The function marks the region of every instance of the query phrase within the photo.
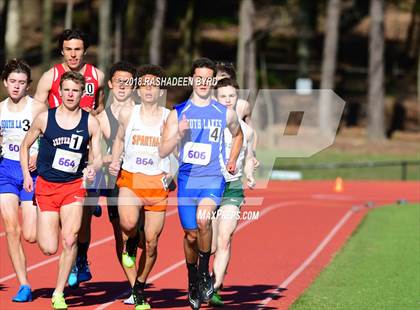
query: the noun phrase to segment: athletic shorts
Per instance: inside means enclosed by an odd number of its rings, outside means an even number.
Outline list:
[[[116,177],[109,174],[108,169],[104,168],[97,171],[94,182],[92,184],[88,184],[87,189],[87,196],[91,198],[96,197],[99,199],[100,196],[105,196],[107,199],[107,209],[110,222],[119,218],[118,209],[118,197],[119,191],[118,187],[116,183]]]
[[[55,182],[50,182],[38,176],[36,183],[36,187],[35,192],[36,202],[41,211],[48,211],[59,212],[61,207],[78,201],[83,201],[86,194],[86,190],[83,186],[83,179],[81,178],[68,182],[61,183]]]
[[[34,191],[28,192],[23,188],[24,181],[20,163],[19,161],[12,160],[4,158],[0,158],[0,194],[4,194],[9,193],[14,194],[18,197],[20,201],[33,201]],[[32,172],[31,175],[33,179],[34,185],[37,176],[36,172]]]
[[[106,196],[107,200],[107,208],[108,212],[109,220],[112,221],[116,219],[119,219],[118,207],[118,203],[119,189],[116,183],[116,177],[112,176],[109,176],[108,181],[108,183],[113,183],[114,187],[111,189],[106,189],[102,191],[102,195]]]
[[[122,169],[117,181],[118,188],[125,187],[129,189],[134,192],[137,197],[142,201],[144,210],[149,211],[158,211],[156,212],[166,211],[167,205],[167,199],[169,191],[163,188],[162,178],[165,174],[153,175],[148,175],[141,173],[131,173]]]
[[[236,180],[231,182],[227,182],[225,188],[222,199],[221,206],[228,205],[233,205],[238,207],[239,209],[242,204],[244,200],[244,194],[243,185],[241,180]]]
[[[220,206],[225,186],[225,181],[223,177],[214,177],[196,178],[190,177],[179,174],[178,177],[178,212],[182,227],[187,230],[197,230],[197,208],[201,200],[207,198],[212,199],[218,207]]]

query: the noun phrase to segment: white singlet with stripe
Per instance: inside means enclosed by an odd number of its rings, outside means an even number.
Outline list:
[[[27,102],[22,111],[17,112],[13,112],[8,109],[8,98],[1,102],[0,129],[0,134],[2,137],[2,153],[3,157],[9,159],[9,160],[20,161],[19,153],[21,144],[32,123],[33,119],[32,107],[33,105],[33,99],[28,96]],[[30,150],[30,154],[32,155],[38,151],[38,144],[36,140]]]
[[[163,173],[168,173],[170,170],[170,162],[169,157],[160,158],[158,152],[158,148],[161,138],[161,129],[165,122],[170,112],[167,108],[162,108],[162,116],[161,121],[151,126],[144,123],[141,114],[141,105],[135,105],[133,109],[131,117],[125,133],[125,148],[122,168],[127,171],[133,173],[142,173],[148,175],[157,175]]]
[[[236,167],[237,173],[233,175],[229,173],[224,166],[223,173],[226,182],[230,182],[238,180],[241,178],[245,159],[245,153],[247,145],[247,141],[246,137],[248,136],[250,127],[246,123],[241,120],[239,120],[240,125],[243,132],[243,143],[236,163]],[[229,159],[232,146],[232,142],[233,138],[229,128],[225,128],[224,135],[225,139],[225,143],[226,159]]]

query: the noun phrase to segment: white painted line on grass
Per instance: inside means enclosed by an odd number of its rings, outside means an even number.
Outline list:
[[[298,277],[317,257],[341,228],[349,219],[354,213],[350,209],[340,220],[333,228],[306,260],[295,270],[290,274],[288,278],[281,283],[271,294],[271,296],[263,300],[256,308],[258,309],[272,301],[274,297],[278,295],[278,294]]]

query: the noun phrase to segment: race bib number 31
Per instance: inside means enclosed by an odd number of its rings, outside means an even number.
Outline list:
[[[209,144],[201,143],[187,142],[184,147],[183,156],[183,162],[185,163],[189,163],[197,165],[208,165],[210,161],[211,155],[211,145]]]
[[[54,169],[59,170],[64,172],[75,173],[77,172],[80,162],[82,155],[82,154],[69,151],[60,149],[57,149],[56,152],[52,166]]]

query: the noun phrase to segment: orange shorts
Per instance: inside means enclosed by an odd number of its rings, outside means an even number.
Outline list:
[[[77,201],[83,201],[86,194],[86,190],[83,186],[83,179],[78,179],[68,182],[62,183],[50,182],[38,176],[36,181],[35,192],[35,196],[36,202],[39,207],[41,211],[50,211],[59,212],[61,207],[62,206],[70,204]]]
[[[144,210],[149,211],[166,211],[167,205],[167,199],[169,191],[163,188],[162,178],[164,177],[164,174],[154,175],[148,175],[141,173],[131,173],[122,169],[117,181],[118,188],[125,187],[129,189],[134,192],[137,197],[141,200],[143,204]]]

